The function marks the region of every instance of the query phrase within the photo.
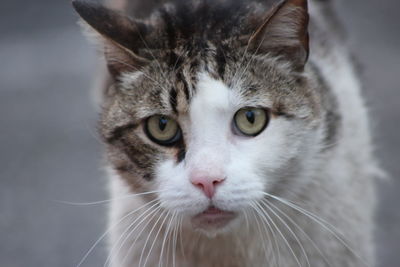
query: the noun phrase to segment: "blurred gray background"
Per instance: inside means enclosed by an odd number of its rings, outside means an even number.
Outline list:
[[[101,170],[101,144],[97,137],[95,126],[97,115],[90,95],[95,69],[95,51],[82,36],[76,23],[77,17],[73,12],[69,0],[0,0],[0,267],[28,267],[33,266],[50,267],[75,266],[95,240],[104,232],[106,224],[106,205],[80,207],[63,204],[56,200],[82,202],[107,199],[106,180]],[[400,21],[399,16],[400,0],[335,0],[350,37],[350,45],[363,67],[363,80],[372,118],[378,155],[383,167],[393,179],[379,183],[380,203],[377,216],[378,226],[376,237],[378,248],[380,267],[400,267],[400,164],[399,160],[400,144],[400,90],[399,86],[400,72]],[[106,256],[105,244],[101,243],[91,254],[83,266],[102,266]]]

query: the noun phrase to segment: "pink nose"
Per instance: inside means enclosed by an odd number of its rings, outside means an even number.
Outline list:
[[[199,177],[194,176],[196,177],[191,177],[191,179],[190,180],[193,185],[201,189],[207,197],[211,199],[214,196],[215,192],[215,188],[218,184],[222,183],[225,179],[226,178],[212,178],[204,176],[197,176]]]

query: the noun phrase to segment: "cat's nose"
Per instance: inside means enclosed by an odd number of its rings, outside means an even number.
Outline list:
[[[222,183],[225,179],[226,178],[216,178],[204,176],[192,176],[190,179],[191,183],[195,186],[202,190],[207,197],[211,199],[214,195],[216,186]]]

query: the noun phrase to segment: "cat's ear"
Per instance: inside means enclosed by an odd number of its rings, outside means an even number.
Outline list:
[[[105,56],[110,73],[115,77],[125,72],[133,72],[138,70],[150,61],[137,53],[144,45],[143,34],[145,31],[145,25],[137,22],[115,11],[106,8],[97,4],[74,0],[73,2],[73,6],[82,19],[89,27],[89,31],[93,33],[94,29],[94,35],[104,51]]]
[[[276,6],[268,13],[263,22],[251,37],[248,44],[251,49],[259,53],[266,53],[270,52],[278,54],[291,62],[295,68],[299,71],[303,70],[308,58],[309,52],[309,40],[308,27],[309,17],[308,13],[307,0],[285,0]]]

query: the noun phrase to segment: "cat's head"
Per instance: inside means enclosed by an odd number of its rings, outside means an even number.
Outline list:
[[[222,229],[234,217],[241,217],[245,211],[256,207],[265,196],[265,192],[295,192],[309,172],[311,159],[315,158],[321,150],[324,134],[320,127],[322,115],[319,86],[306,65],[308,56],[308,16],[306,0],[287,0],[273,7],[256,4],[245,4],[220,2],[212,4],[207,1],[196,1],[192,4],[168,5],[156,12],[147,21],[138,21],[100,6],[81,2],[74,2],[75,8],[87,24],[94,29],[103,48],[108,66],[115,82],[104,101],[101,125],[101,133],[107,144],[108,158],[119,177],[125,181],[132,192],[158,191],[155,195],[164,209],[182,216],[199,228],[209,230]]]

